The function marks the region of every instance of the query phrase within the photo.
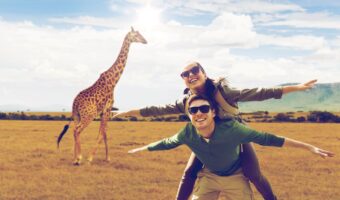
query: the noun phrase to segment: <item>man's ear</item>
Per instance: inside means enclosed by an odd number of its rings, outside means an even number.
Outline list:
[[[213,119],[216,115],[215,109],[213,109],[211,110],[212,114]]]

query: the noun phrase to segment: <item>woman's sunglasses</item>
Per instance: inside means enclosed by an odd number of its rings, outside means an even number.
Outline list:
[[[210,106],[208,105],[201,105],[203,106],[195,107],[190,107],[188,108],[188,112],[191,114],[195,114],[199,111],[198,110],[202,113],[208,113],[210,110]]]
[[[189,70],[185,71],[180,74],[182,78],[188,78],[191,72],[193,75],[197,75],[200,71],[200,66],[195,66],[193,67]]]

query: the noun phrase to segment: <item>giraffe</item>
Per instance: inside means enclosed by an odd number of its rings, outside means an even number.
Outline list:
[[[80,138],[81,133],[93,120],[96,116],[100,115],[100,123],[99,134],[97,138],[97,143],[90,153],[88,160],[90,162],[92,161],[98,147],[103,140],[105,145],[106,161],[111,161],[108,153],[107,134],[106,136],[107,128],[107,124],[114,101],[113,93],[114,89],[122,74],[126,64],[130,46],[133,42],[146,44],[147,42],[142,35],[131,27],[131,31],[126,34],[119,54],[116,60],[110,68],[101,74],[98,80],[93,85],[79,93],[75,98],[73,102],[72,113],[72,117],[68,124],[64,126],[63,130],[60,134],[57,141],[58,148],[59,148],[59,144],[63,136],[66,132],[72,122],[74,122],[74,158],[73,165],[80,165],[82,160]]]

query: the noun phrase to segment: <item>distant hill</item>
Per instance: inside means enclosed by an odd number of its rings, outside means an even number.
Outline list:
[[[277,112],[300,111],[313,111],[317,110],[319,111],[340,112],[340,83],[327,83],[323,84],[316,84],[315,88],[308,91],[304,91],[291,93],[284,95],[282,99],[274,99],[258,102],[242,102],[239,104],[241,112],[267,111],[270,112]],[[22,105],[0,105],[0,112],[33,111],[41,111],[45,112],[52,111],[66,111],[70,110],[70,106],[60,105],[54,105],[38,107],[30,107]],[[293,85],[293,83],[287,83],[280,86],[287,85]]]
[[[312,111],[316,110],[320,111],[339,112],[340,110],[340,83],[326,83],[324,84],[316,84],[315,88],[305,91],[295,92],[284,95],[282,99],[274,99],[258,102],[243,102],[239,104],[241,112],[265,111],[274,112],[299,111]],[[286,85],[294,85],[292,84],[283,84]]]

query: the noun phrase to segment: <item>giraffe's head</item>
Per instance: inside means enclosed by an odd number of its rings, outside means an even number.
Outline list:
[[[128,33],[128,37],[131,42],[137,42],[145,44],[147,44],[147,42],[143,36],[137,31],[134,30],[132,26],[131,29],[132,30]]]

